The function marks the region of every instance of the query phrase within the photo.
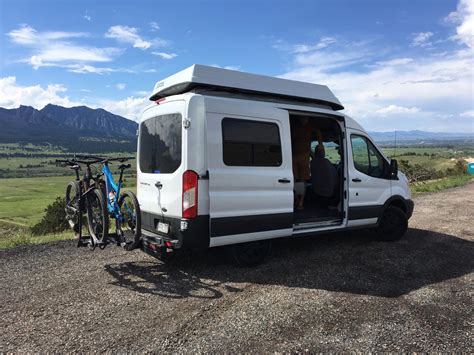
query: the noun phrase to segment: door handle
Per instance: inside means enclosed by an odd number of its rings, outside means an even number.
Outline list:
[[[284,178],[283,179],[279,179],[278,182],[281,183],[290,183],[291,181],[290,179]]]
[[[362,180],[358,178],[355,178],[351,180],[354,182],[361,182]]]

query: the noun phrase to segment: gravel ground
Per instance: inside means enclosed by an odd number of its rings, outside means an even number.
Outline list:
[[[178,255],[165,265],[140,251],[126,252],[114,247],[92,252],[76,248],[71,241],[16,248],[0,252],[1,283],[0,288],[0,318],[3,329],[0,334],[0,352],[87,352],[91,351],[188,352],[203,351],[212,352],[393,351],[461,351],[473,354],[473,281],[474,259],[473,208],[474,182],[466,186],[416,198],[415,212],[406,238],[396,243],[375,242],[362,233],[340,234],[280,241],[275,244],[272,256],[264,265],[253,269],[242,269],[229,265],[219,249],[199,254]]]

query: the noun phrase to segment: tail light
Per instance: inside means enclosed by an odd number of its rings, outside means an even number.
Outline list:
[[[182,205],[182,218],[194,218],[197,216],[198,204],[198,174],[192,170],[188,170],[183,173],[183,182]]]

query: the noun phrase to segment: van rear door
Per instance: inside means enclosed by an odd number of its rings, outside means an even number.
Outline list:
[[[141,210],[156,215],[165,215],[169,217],[181,218],[182,210],[181,192],[182,188],[182,175],[185,165],[182,158],[184,129],[182,123],[186,101],[178,100],[161,104],[151,108],[144,113],[139,127],[138,158],[137,156],[138,180],[137,193],[140,204]]]
[[[216,102],[212,105],[206,104],[209,110],[218,112],[207,112],[207,127],[210,215],[210,247],[292,235],[293,226],[293,181],[289,119],[288,111],[267,106],[253,109],[253,103],[226,100],[227,102]]]

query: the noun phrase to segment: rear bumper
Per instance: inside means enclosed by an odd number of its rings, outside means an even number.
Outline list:
[[[147,249],[152,252],[158,247],[165,247],[175,249],[200,250],[209,248],[209,215],[199,216],[193,219],[183,219],[158,215],[152,213],[141,211],[142,223],[142,248]],[[169,232],[165,234],[157,231],[158,222],[169,223]]]

